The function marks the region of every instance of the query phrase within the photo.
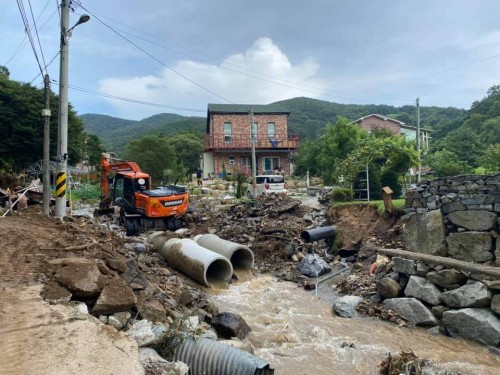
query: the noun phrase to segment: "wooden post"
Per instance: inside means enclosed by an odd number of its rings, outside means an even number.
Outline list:
[[[392,198],[393,191],[392,190],[390,187],[387,186],[382,189],[382,193],[385,211],[391,213],[393,209]]]

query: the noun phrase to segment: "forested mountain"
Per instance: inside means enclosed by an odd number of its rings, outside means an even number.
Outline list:
[[[98,135],[102,141],[106,150],[116,152],[120,155],[124,152],[127,144],[132,141],[146,134],[151,134],[169,136],[181,132],[199,132],[200,134],[204,131],[206,120],[204,117],[187,117],[175,114],[165,113],[152,116],[139,121],[128,120],[110,116],[97,114],[86,114],[79,116],[84,121],[87,132]]]
[[[313,139],[324,133],[326,128],[326,124],[335,122],[337,116],[342,116],[352,121],[364,116],[375,113],[392,117],[411,125],[415,125],[416,119],[416,107],[411,105],[400,107],[396,107],[388,105],[366,105],[342,104],[301,97],[273,103],[290,111],[289,124],[289,132],[300,134],[302,139]],[[180,115],[164,113],[152,116],[139,121],[127,120],[109,116],[94,114],[87,114],[80,116],[86,125],[86,131],[97,135],[103,140],[105,148],[120,153],[125,149],[127,143],[144,134],[152,134],[168,136],[180,132],[187,131],[204,132],[206,117],[185,117]],[[436,130],[435,136],[439,137],[446,134],[448,130],[457,127],[465,117],[465,110],[450,107],[446,108],[436,107],[421,107],[421,122],[423,127]]]

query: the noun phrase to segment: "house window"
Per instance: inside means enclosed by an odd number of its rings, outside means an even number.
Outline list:
[[[251,157],[241,157],[240,161],[243,168],[246,168],[251,169],[252,165],[251,161]]]
[[[235,165],[235,157],[233,156],[229,156],[229,164],[231,165]]]
[[[264,173],[268,174],[272,174],[275,170],[279,170],[280,168],[279,157],[265,157],[263,158],[264,166]]]
[[[225,121],[223,130],[224,132],[224,141],[229,143],[230,142],[232,141],[232,123],[230,122],[226,122]]]
[[[256,140],[258,137],[258,124],[259,123],[255,122],[252,124],[251,135],[253,140]]]
[[[268,122],[267,127],[268,132],[268,136],[270,139],[275,137],[275,123],[273,122]]]

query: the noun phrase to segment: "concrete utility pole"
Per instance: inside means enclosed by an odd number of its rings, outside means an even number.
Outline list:
[[[78,25],[86,22],[91,18],[87,15],[82,15],[78,21],[73,27],[69,28],[70,0],[61,0],[61,13],[60,58],[59,98],[59,116],[58,129],[57,158],[59,165],[56,177],[56,200],[55,217],[62,218],[66,215],[66,199],[68,155],[68,80],[69,58],[69,40],[72,30]]]
[[[59,89],[59,110],[57,159],[59,163],[59,167],[56,176],[56,200],[55,217],[62,218],[66,215],[66,197],[67,165],[68,153],[67,149],[68,141],[68,95],[69,43],[69,36],[68,32],[69,28],[69,0],[61,0],[61,24],[60,47],[60,66]]]
[[[417,183],[419,183],[421,179],[421,165],[420,144],[420,107],[419,98],[417,98],[416,101],[417,118],[416,121],[416,148],[418,155],[417,176]]]
[[[50,214],[50,145],[50,119],[51,115],[50,104],[50,81],[49,76],[47,73],[44,77],[45,99],[45,109],[42,110],[42,115],[44,118],[44,132],[43,155],[43,212],[46,216]]]
[[[252,152],[252,179],[253,187],[255,190],[256,184],[256,176],[257,172],[256,159],[256,147],[255,145],[256,141],[254,133],[254,129],[253,125],[254,123],[253,110],[253,106],[250,110],[250,126],[251,132]]]

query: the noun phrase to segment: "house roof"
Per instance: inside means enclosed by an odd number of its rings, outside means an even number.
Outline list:
[[[252,109],[254,114],[285,114],[289,117],[290,111],[276,105],[263,105],[241,104],[208,104],[207,118],[206,131],[208,134],[210,131],[210,114],[248,114]]]
[[[385,116],[378,114],[372,114],[365,116],[358,119],[352,122],[353,123],[357,123],[367,118],[372,117],[377,117],[385,121],[392,121],[397,123],[400,125],[405,125],[405,123],[395,119]]]
[[[285,114],[289,116],[290,112],[282,107],[275,105],[264,105],[242,104],[208,104],[208,113],[248,113],[252,109],[255,114]]]

